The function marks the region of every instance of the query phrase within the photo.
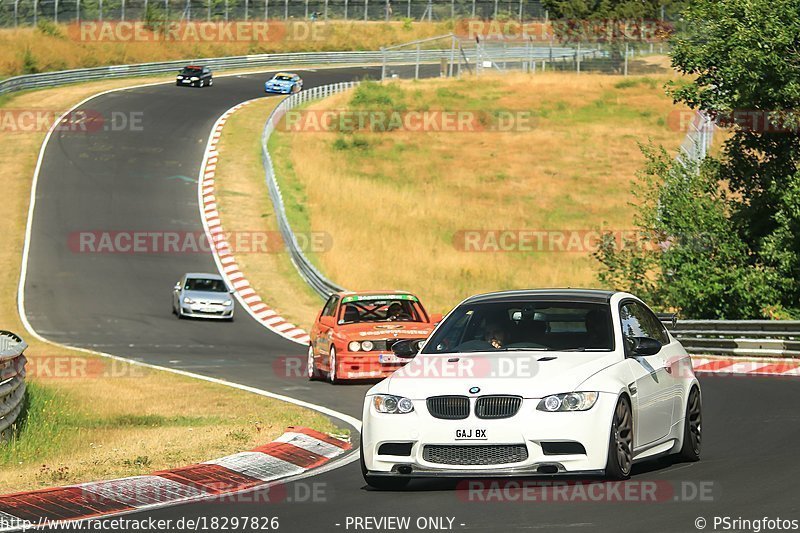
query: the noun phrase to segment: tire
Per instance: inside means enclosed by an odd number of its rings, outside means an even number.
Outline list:
[[[204,80],[200,80],[199,83],[199,88],[203,88],[204,86]]]
[[[619,398],[612,417],[612,422],[609,440],[609,448],[605,474],[607,478],[615,480],[624,480],[630,477],[632,466],[633,434],[633,415],[629,400],[624,396]]]
[[[685,414],[682,449],[677,453],[678,457],[687,462],[694,462],[699,461],[701,452],[702,438],[702,400],[700,392],[697,387],[692,387],[688,397]]]
[[[209,80],[209,85],[208,85],[209,87],[213,86],[213,78]]]
[[[334,346],[331,346],[329,358],[329,364],[328,379],[331,384],[336,384],[340,382],[339,378],[337,376],[338,372],[337,371],[336,352]]]
[[[307,376],[310,382],[319,379],[320,375],[319,369],[318,369],[314,360],[313,353],[313,347],[310,345],[309,347],[307,361]]]
[[[365,464],[363,450],[363,444],[360,444],[360,461],[362,476],[367,485],[375,489],[388,491],[395,490],[403,490],[408,484],[411,478],[403,477],[373,476],[369,475]]]

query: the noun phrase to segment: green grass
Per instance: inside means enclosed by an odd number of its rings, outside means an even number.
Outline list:
[[[9,467],[20,462],[33,461],[47,456],[61,446],[63,439],[68,437],[69,432],[76,427],[76,415],[69,399],[53,390],[31,381],[27,386],[24,398],[25,406],[15,424],[16,430],[9,440],[0,444],[0,466]]]

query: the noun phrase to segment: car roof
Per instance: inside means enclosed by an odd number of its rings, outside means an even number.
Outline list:
[[[204,66],[198,65],[188,65],[183,68],[190,69],[200,69],[204,68]]]
[[[551,288],[545,289],[510,290],[476,295],[464,300],[463,304],[486,303],[496,303],[517,300],[530,300],[599,303],[608,303],[615,292],[606,290],[596,289]]]
[[[184,278],[190,278],[194,279],[197,278],[206,279],[219,280],[223,280],[222,276],[218,274],[210,273],[186,273]]]
[[[297,76],[297,74],[289,72],[279,72],[275,74],[274,77],[281,76]]]
[[[336,294],[341,297],[357,295],[361,296],[374,295],[385,295],[389,296],[394,295],[407,295],[416,296],[412,293],[407,291],[391,290],[382,291],[376,290],[372,290],[370,291],[341,291]]]

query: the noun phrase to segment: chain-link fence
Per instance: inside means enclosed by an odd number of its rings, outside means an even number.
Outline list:
[[[83,20],[205,20],[214,21],[272,19],[330,19],[379,21],[384,20],[443,20],[467,17],[502,20],[521,20],[544,19],[548,15],[539,0],[159,0],[0,0],[0,26],[7,27],[36,24],[44,20],[65,23]]]

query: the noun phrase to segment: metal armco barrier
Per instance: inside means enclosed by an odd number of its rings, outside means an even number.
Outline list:
[[[270,115],[265,124],[262,136],[262,155],[266,181],[278,223],[279,229],[290,255],[291,260],[300,275],[313,290],[323,298],[328,298],[333,293],[343,290],[340,286],[329,280],[307,259],[298,243],[287,218],[284,204],[268,149],[268,141],[276,126],[287,111],[308,101],[326,97],[357,86],[358,82],[343,82],[334,84],[316,87],[294,94],[282,100]]]
[[[0,437],[4,437],[15,422],[23,408],[26,385],[24,380],[26,359],[23,354],[28,345],[16,334],[6,331],[0,331]]]
[[[679,320],[674,328],[670,329],[690,354],[797,358],[800,357],[800,321],[789,320]]]
[[[188,64],[197,63],[207,66],[214,71],[285,66],[348,64],[413,64],[418,61],[424,63],[439,62],[450,58],[451,50],[414,50],[384,52],[378,51],[341,51],[265,54],[215,58],[198,58],[173,61],[89,68],[25,75],[9,78],[0,82],[0,94],[23,90],[53,87],[73,83],[105,79],[175,73]],[[540,48],[533,54],[529,48],[511,48],[492,55],[492,61],[502,61],[505,55],[509,61],[517,60],[525,54],[530,54],[537,59],[562,59],[574,56],[575,52],[569,48]],[[473,55],[467,61],[474,62],[477,58]],[[552,49],[552,56],[548,55]]]

